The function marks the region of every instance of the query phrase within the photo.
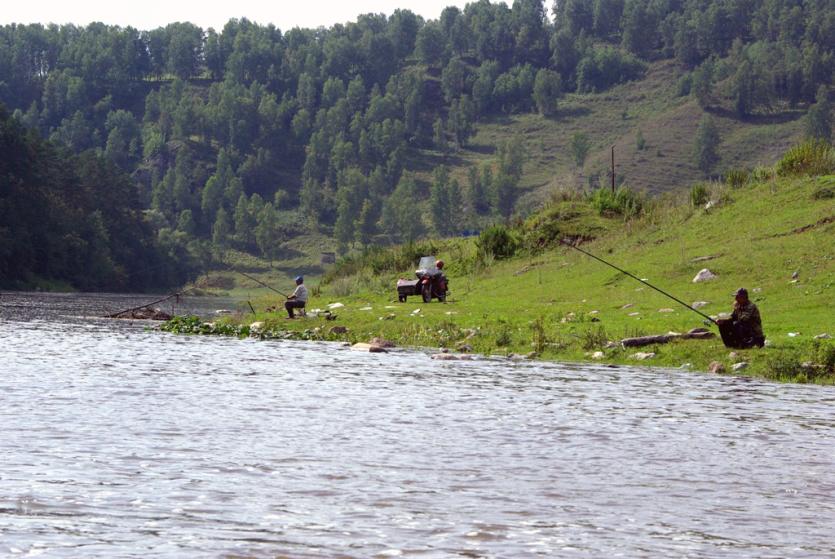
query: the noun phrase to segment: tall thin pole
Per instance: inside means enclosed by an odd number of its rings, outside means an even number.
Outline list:
[[[614,148],[614,144],[611,147],[611,185],[612,193],[615,194],[615,169]]]

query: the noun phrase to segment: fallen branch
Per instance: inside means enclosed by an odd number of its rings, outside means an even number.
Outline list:
[[[620,343],[623,348],[632,347],[638,347],[655,344],[664,344],[676,339],[711,339],[716,337],[714,333],[702,328],[696,328],[684,334],[675,333],[671,333],[659,335],[646,336],[622,339]]]

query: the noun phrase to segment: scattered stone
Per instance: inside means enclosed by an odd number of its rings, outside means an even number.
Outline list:
[[[362,351],[372,353],[387,353],[386,349],[376,345],[367,343],[357,343],[353,345],[352,344],[351,349],[355,351]]]
[[[733,361],[733,360],[737,359],[738,355],[737,352],[730,352],[728,356],[729,359]]]
[[[530,270],[530,266],[526,266],[514,273],[515,276],[518,276],[523,274],[529,271]]]
[[[757,287],[752,289],[752,292],[757,293],[758,293],[762,292],[762,288]]]
[[[604,352],[600,351],[595,351],[591,356],[592,359],[599,360],[604,358],[605,356]]]
[[[659,313],[671,313],[675,312],[674,309],[670,308],[663,308],[658,310]]]
[[[631,303],[629,303],[624,305],[620,308],[623,310],[624,309],[628,309],[633,307],[635,305]]]
[[[457,351],[461,352],[462,353],[470,353],[473,351],[473,347],[470,345],[465,343],[461,343],[456,346]]]
[[[416,315],[420,313],[421,311],[421,309],[419,307],[411,312],[412,315]]]
[[[364,307],[359,309],[359,310],[364,311],[369,311],[373,310],[373,307],[367,306],[369,307]]]
[[[794,279],[789,282],[791,284],[797,284],[799,281],[800,280]]]
[[[373,337],[369,343],[383,348],[395,348],[396,346],[394,342],[378,337]]]
[[[603,347],[606,349],[615,349],[619,347],[619,343],[612,341],[608,341]]]
[[[588,313],[590,315],[594,315],[599,314],[599,311],[597,310],[593,310]]]
[[[790,332],[786,335],[788,335],[788,337],[796,337],[800,335],[800,333],[798,332]]]
[[[329,309],[335,309],[344,307],[344,304],[339,302],[335,302],[328,305],[327,305]]]
[[[332,326],[329,331],[331,334],[340,335],[348,333],[348,328],[344,326]]]
[[[395,309],[398,307],[394,306],[392,306],[388,305],[390,306],[386,306],[383,308],[388,309]]]
[[[525,355],[525,359],[532,360],[533,360],[539,357],[539,353],[535,351],[532,351]]]
[[[448,316],[459,314],[458,313],[457,311],[448,311],[444,313]]]
[[[736,372],[744,369],[748,367],[748,362],[741,362],[734,364],[732,367],[732,371]]]
[[[692,368],[692,364],[688,362],[689,363],[684,363],[678,368],[680,369],[684,369],[684,370]]]
[[[391,320],[397,317],[396,316],[394,313],[389,313],[386,315],[382,316],[377,319],[380,320]]]
[[[657,355],[653,352],[638,352],[631,355],[630,358],[637,360],[645,360],[653,358]]]
[[[715,374],[722,374],[726,372],[725,366],[721,363],[717,361],[710,362],[710,364],[708,369],[710,373]]]
[[[829,334],[827,333],[824,333],[817,335],[813,338],[816,339],[830,339],[833,337]]]
[[[791,276],[791,279],[796,280],[799,278],[799,271],[794,271]]]
[[[250,332],[254,333],[258,333],[262,330],[264,326],[264,322],[258,321],[260,322],[254,322],[250,324]]]
[[[698,273],[692,280],[693,283],[698,283],[715,279],[717,276],[712,272],[708,269],[701,269]]]
[[[453,361],[470,360],[473,358],[469,355],[462,355],[446,353],[440,353],[431,355],[431,359],[436,360],[449,361]]]
[[[696,301],[690,306],[694,309],[699,309],[704,307],[711,303],[710,302],[704,301]]]
[[[709,210],[719,204],[719,202],[715,200],[710,200],[705,204],[704,208],[705,210]]]
[[[640,312],[631,312],[633,313],[629,313],[628,316],[634,316],[632,317],[640,315]]]
[[[468,333],[464,339],[465,340],[469,340],[473,338],[478,334],[478,330],[476,329],[465,329],[464,332]]]
[[[232,311],[227,309],[219,309],[214,311],[214,313],[217,315],[221,315],[232,314]]]

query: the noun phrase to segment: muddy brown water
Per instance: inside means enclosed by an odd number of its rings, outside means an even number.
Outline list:
[[[148,296],[1,294],[0,307],[0,556],[17,557],[525,557],[835,557],[835,388],[788,385],[670,370],[481,360],[465,362],[434,362],[424,353],[362,354],[331,344],[178,336],[147,330],[143,323],[95,318],[148,300]],[[178,312],[189,308],[206,314],[234,303],[211,299],[183,301]]]

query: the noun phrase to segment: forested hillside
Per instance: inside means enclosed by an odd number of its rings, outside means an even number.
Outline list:
[[[402,9],[389,16],[371,14],[331,28],[285,30],[244,20],[230,20],[220,32],[180,22],[149,31],[93,24],[86,26],[8,25],[0,28],[0,98],[19,123],[80,154],[92,150],[132,176],[145,224],[168,251],[205,261],[210,249],[235,248],[275,259],[283,241],[306,234],[327,235],[342,250],[375,242],[408,241],[427,233],[450,236],[533,208],[517,201],[532,185],[520,185],[528,160],[539,157],[537,173],[549,174],[546,153],[552,143],[569,150],[577,170],[589,163],[587,186],[608,182],[592,148],[602,142],[581,127],[584,105],[606,105],[608,90],[626,82],[640,83],[653,69],[664,68],[669,97],[692,99],[703,115],[692,166],[705,176],[721,171],[715,117],[747,122],[806,112],[808,134],[831,138],[828,94],[835,66],[835,0],[559,0],[550,7],[537,0],[516,0],[510,5],[481,0],[461,9],[449,7],[429,22]],[[542,140],[537,154],[516,135],[522,116],[530,126],[548,127],[554,142]],[[676,120],[675,106],[663,116],[650,114],[646,122],[670,129]],[[636,128],[635,143],[642,150],[653,130]],[[698,131],[686,131],[688,152]],[[757,159],[741,152],[742,163]],[[744,126],[734,131],[744,140]]]

